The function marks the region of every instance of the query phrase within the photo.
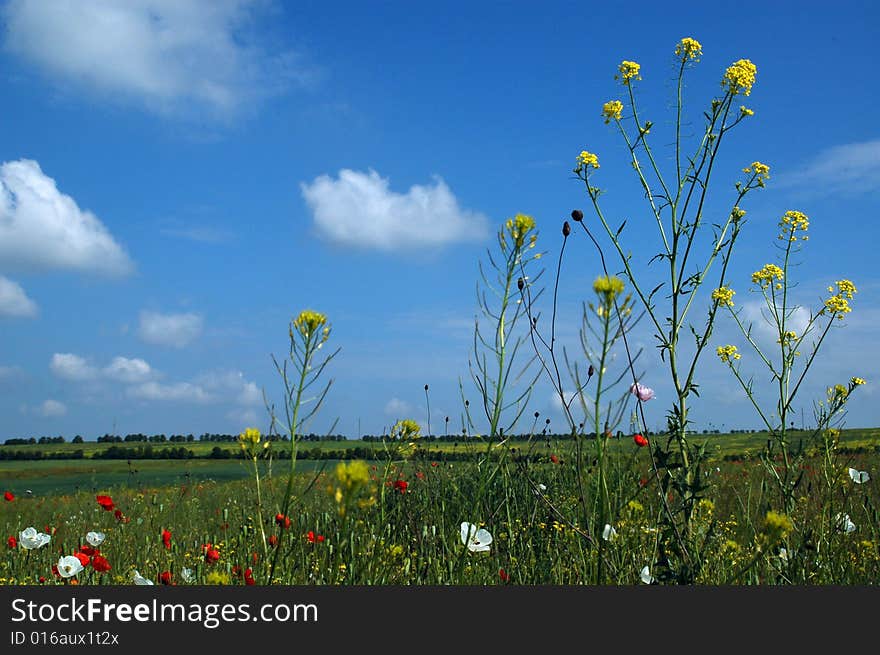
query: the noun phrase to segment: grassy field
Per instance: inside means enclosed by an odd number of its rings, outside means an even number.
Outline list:
[[[585,457],[581,478],[571,442],[538,443],[553,459],[519,460],[511,450],[495,447],[500,459],[483,459],[476,450],[473,461],[378,460],[371,462],[299,461],[287,517],[281,516],[289,462],[275,460],[271,477],[265,462],[260,464],[260,496],[249,463],[241,460],[131,461],[75,460],[0,463],[4,490],[15,497],[0,504],[0,531],[19,542],[0,555],[0,584],[131,584],[136,572],[157,584],[511,584],[632,584],[674,582],[677,572],[662,569],[669,536],[660,529],[664,497],[652,475],[648,451],[627,439],[615,444],[609,468],[608,488],[614,510],[606,526],[597,523],[594,508],[595,463]],[[880,458],[871,431],[852,431],[836,450],[808,458],[799,465],[803,477],[796,508],[780,520],[765,466],[757,457],[729,461],[717,456],[705,471],[704,493],[691,520],[693,542],[701,545],[699,568],[692,577],[697,584],[874,584],[880,581],[880,498],[873,480],[880,472]],[[71,579],[53,575],[53,565],[87,546],[86,534],[95,531],[106,535],[98,550],[111,570],[97,571],[92,550],[84,569]],[[460,524],[472,521],[493,536],[485,551],[464,546]],[[712,436],[737,452],[759,447],[758,435]],[[50,536],[50,546],[25,550],[20,533],[30,526]],[[868,473],[871,480],[857,485],[848,474],[849,467]],[[96,500],[103,493],[112,496],[113,511],[105,510]]]

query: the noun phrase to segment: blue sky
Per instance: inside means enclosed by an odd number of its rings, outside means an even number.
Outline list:
[[[559,250],[561,220],[589,200],[570,170],[581,149],[600,154],[604,209],[615,221],[630,220],[623,239],[645,270],[659,243],[617,134],[600,117],[602,103],[623,94],[614,74],[621,59],[639,61],[643,79],[636,86],[642,114],[655,123],[653,146],[669,171],[676,43],[687,35],[703,43],[703,60],[687,75],[685,133],[693,136],[727,66],[743,57],[757,64],[757,83],[745,102],[756,114],[730,134],[718,163],[710,207],[720,212],[742,167],[758,159],[772,166],[768,188],[747,198],[747,223],[731,273],[738,307],[760,324],[757,297],[748,293],[750,272],[775,259],[776,222],[784,211],[796,208],[810,216],[810,241],[798,258],[796,299],[816,308],[828,284],[845,276],[859,288],[844,329],[834,329],[797,406],[808,417],[825,387],[857,375],[868,380],[849,404],[848,426],[877,426],[876,395],[880,361],[876,344],[880,283],[874,264],[880,175],[880,135],[871,65],[878,60],[875,28],[880,12],[870,3],[770,3],[744,11],[740,4],[636,4],[624,11],[597,3],[341,3],[302,2],[167,0],[36,2],[13,0],[2,4],[0,159],[0,438],[64,434],[237,432],[249,425],[267,427],[263,393],[278,403],[281,386],[270,357],[286,355],[288,322],[304,308],[325,312],[333,326],[331,344],[342,349],[327,371],[334,387],[310,430],[379,434],[398,418],[427,419],[424,385],[428,383],[433,432],[461,430],[460,377],[473,404],[477,395],[468,377],[479,263],[504,220],[520,211],[535,216],[549,264]],[[693,407],[696,427],[754,428],[760,424],[728,372],[711,356],[700,374],[701,398]],[[580,234],[567,249],[560,299],[560,338],[573,348],[581,307],[600,268],[595,253]],[[632,335],[644,347],[643,380],[659,395],[647,408],[649,427],[662,427],[672,393],[645,322]],[[536,385],[528,408],[563,428],[550,388],[543,381]],[[729,321],[721,320],[711,343],[740,343]],[[766,387],[766,374],[755,370],[756,386]]]

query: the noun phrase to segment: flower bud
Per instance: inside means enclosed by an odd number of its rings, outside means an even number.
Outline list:
[[[519,277],[517,283],[517,287],[521,292],[524,288],[524,282],[523,278]]]
[[[576,209],[571,212],[571,216],[573,220],[577,222],[581,222],[583,219],[583,213],[580,209]]]
[[[570,225],[568,221],[565,221],[563,225],[562,232],[563,236],[567,237],[570,235],[571,231]]]

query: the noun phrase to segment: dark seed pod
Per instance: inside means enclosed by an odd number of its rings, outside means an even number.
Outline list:
[[[569,236],[571,232],[571,228],[569,222],[565,221],[563,225],[562,232],[565,237]]]
[[[592,364],[591,364],[588,369],[588,377],[592,377],[595,371],[595,370]]]
[[[517,282],[517,286],[520,291],[522,291],[524,287],[524,283],[525,285],[523,278],[518,278]]]
[[[584,216],[582,211],[578,209],[576,209],[571,212],[571,216],[573,220],[577,222],[581,222],[582,221]]]

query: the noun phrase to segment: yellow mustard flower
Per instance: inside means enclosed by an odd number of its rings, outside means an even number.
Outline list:
[[[737,347],[733,345],[727,345],[723,346],[719,346],[716,350],[716,353],[723,363],[731,363],[732,361],[741,359],[741,355],[737,351]]]
[[[762,289],[766,289],[774,279],[779,280],[783,279],[784,274],[781,268],[773,264],[766,264],[763,268],[757,271],[752,274],[752,282],[759,285]]]
[[[599,168],[599,164],[597,155],[584,150],[578,156],[576,160],[577,166],[576,170],[580,172],[581,170],[585,171],[591,167],[597,169]]]
[[[634,79],[641,80],[640,71],[640,64],[634,62],[625,60],[618,66],[619,74],[615,76],[615,79],[620,79],[624,85],[630,85],[630,80]]]
[[[528,215],[518,213],[515,217],[508,219],[505,224],[505,228],[513,241],[516,247],[522,247],[525,243],[526,238],[532,230],[534,230],[536,224],[534,219]],[[533,246],[537,236],[533,233],[530,237],[530,246]]]
[[[728,287],[724,286],[714,289],[711,295],[711,299],[718,301],[719,304],[731,307],[735,305],[732,299],[736,292]]]
[[[613,298],[621,293],[624,289],[624,283],[619,277],[612,275],[607,276],[600,276],[596,278],[593,284],[593,288],[597,295],[602,296],[606,302],[610,302]]]
[[[680,57],[683,62],[688,60],[699,61],[699,58],[702,54],[702,46],[698,41],[690,37],[684,37],[677,45],[675,51],[676,56]]]
[[[733,95],[741,93],[746,96],[750,95],[751,89],[755,82],[757,68],[749,59],[740,59],[732,64],[726,71],[721,84],[725,88]]]
[[[860,377],[852,377],[850,381],[851,386],[855,387],[858,386],[864,385],[866,384],[866,380]]]
[[[620,120],[622,115],[623,105],[620,100],[613,100],[603,104],[603,108],[602,113],[605,119],[605,124],[608,124],[612,120]]]

